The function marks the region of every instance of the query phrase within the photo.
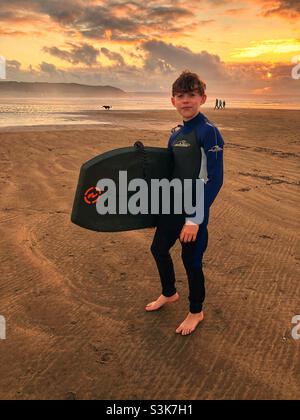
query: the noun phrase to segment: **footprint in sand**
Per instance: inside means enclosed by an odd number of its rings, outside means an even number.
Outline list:
[[[249,187],[244,187],[246,188],[242,188],[236,191],[240,192],[246,192],[251,191],[251,188]]]
[[[114,352],[108,349],[99,349],[98,347],[94,346],[93,347],[94,352],[97,354],[97,361],[101,364],[105,364],[109,363],[114,360],[115,357]]]
[[[77,400],[77,397],[75,393],[73,392],[68,392],[66,395],[65,399],[68,401]]]

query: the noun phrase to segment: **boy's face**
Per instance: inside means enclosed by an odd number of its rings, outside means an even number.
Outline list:
[[[171,99],[173,105],[177,110],[182,117],[184,121],[190,120],[198,114],[200,106],[205,103],[206,99],[207,98],[205,94],[201,96],[196,89],[195,91],[188,92],[176,93]]]

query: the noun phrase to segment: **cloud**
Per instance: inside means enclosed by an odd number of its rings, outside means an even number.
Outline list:
[[[114,52],[113,52],[108,49],[103,47],[102,49],[101,47],[101,53],[106,56],[109,60],[117,64],[117,65],[124,66],[125,64],[124,58],[123,58],[121,54]]]
[[[110,1],[76,0],[5,0],[1,2],[0,22],[12,23],[14,19],[18,18],[20,22],[28,20],[48,18],[57,23],[65,30],[73,30],[85,38],[94,39],[105,39],[107,31],[111,31],[111,39],[114,40],[134,42],[136,40],[149,39],[155,36],[159,37],[163,33],[177,35],[185,31],[189,32],[195,27],[197,22],[196,9],[183,1],[171,0],[150,0],[146,3],[136,1],[114,0]]]
[[[260,0],[263,7],[262,12],[263,16],[268,17],[275,15],[290,19],[300,19],[300,0]]]
[[[51,57],[46,56],[38,60],[43,62],[24,69],[18,61],[12,60],[8,67],[9,78],[14,80],[76,82],[88,84],[112,84],[128,90],[160,90],[169,91],[171,84],[181,71],[187,68],[199,73],[206,81],[210,89],[220,90],[259,89],[271,88],[264,91],[269,92],[278,87],[277,82],[282,83],[287,90],[292,86],[288,79],[289,65],[279,65],[275,68],[255,62],[250,65],[230,65],[223,62],[219,55],[206,51],[199,40],[198,46],[199,51],[195,52],[188,48],[176,44],[178,38],[191,37],[195,29],[215,24],[228,23],[228,15],[232,16],[229,22],[235,31],[241,28],[238,17],[249,10],[257,12],[257,19],[267,23],[274,17],[290,18],[293,23],[300,15],[300,1],[285,0],[150,0],[143,2],[136,0],[1,0],[0,21],[0,36],[15,36],[18,43],[19,35],[25,36],[40,37],[51,27],[49,34],[54,39],[65,37],[65,43],[44,46],[43,51],[75,66],[67,71],[49,63]],[[270,40],[254,43],[235,51],[236,58],[247,58],[258,61],[265,54],[281,50],[293,54],[295,45],[291,40]],[[135,44],[135,50],[116,49],[116,43],[119,47],[129,43]],[[109,60],[109,67],[103,67],[98,60],[101,55]],[[273,78],[269,81],[264,76],[268,71],[272,71]],[[202,35],[198,30],[197,39],[205,40]],[[172,39],[172,43],[164,42],[165,38]],[[220,41],[219,47],[221,52],[224,42]],[[214,37],[214,31],[210,30],[208,35]],[[40,51],[34,51],[35,58]],[[100,48],[94,48],[93,43]],[[136,65],[128,64],[125,60]]]
[[[97,58],[99,54],[99,50],[98,50],[91,45],[84,43],[80,45],[77,45],[69,43],[68,45],[71,47],[71,50],[63,50],[56,47],[43,47],[43,51],[48,53],[61,59],[62,60],[69,62],[73,64],[77,64],[82,63],[91,66],[97,63]]]
[[[132,41],[152,38],[157,36],[180,33],[187,28],[192,28],[196,21],[196,17],[194,12],[187,8],[177,6],[175,7],[171,4],[161,5],[155,1],[149,1],[146,5],[142,2],[119,2],[113,1],[108,4],[96,5],[86,8],[78,19],[73,24],[85,38],[103,39],[106,31],[111,31],[111,40],[128,41]]]
[[[226,14],[230,16],[239,16],[245,13],[246,11],[247,13],[247,8],[245,7],[241,7],[239,8],[234,8],[228,9],[225,11],[225,15]]]
[[[20,29],[24,23],[32,24],[26,34],[33,34],[37,27],[45,32],[52,23],[52,30],[60,34],[65,33],[73,38],[97,41],[110,39],[112,42],[137,44],[138,42],[169,37],[173,39],[191,36],[199,28],[216,22],[216,18],[210,19],[205,19],[206,10],[213,11],[218,18],[218,23],[222,23],[225,16],[238,17],[254,6],[263,18],[278,16],[295,20],[300,17],[300,0],[244,0],[241,7],[241,0],[149,0],[145,2],[134,0],[63,0],[1,0],[0,21],[4,27],[0,30],[3,34],[8,36],[14,32],[27,32]]]
[[[49,63],[43,62],[40,64],[40,68],[41,72],[47,73],[51,75],[55,74],[57,73],[57,69],[55,65]]]
[[[177,18],[183,17],[187,17],[189,18],[194,16],[194,13],[190,10],[182,7],[162,6],[157,5],[159,6],[154,6],[150,8],[148,18],[153,19],[165,20],[165,16],[168,20],[178,19]]]
[[[157,91],[170,92],[172,83],[186,67],[197,73],[207,82],[209,98],[220,95],[227,96],[248,94],[263,95],[275,95],[280,96],[289,95],[294,98],[299,82],[292,79],[291,74],[293,65],[283,63],[269,64],[257,62],[253,63],[231,64],[225,64],[209,53],[202,54],[196,54],[189,50],[169,44],[161,45],[148,44],[145,48],[144,66],[140,68],[125,63],[121,67],[116,59],[109,68],[98,65],[94,67],[78,67],[68,70],[64,70],[45,62],[34,68],[30,66],[24,70],[18,61],[12,60],[8,63],[7,74],[7,80],[62,83],[78,83],[90,85],[111,85],[129,91]],[[172,49],[177,58],[170,60],[169,54]],[[153,61],[151,66],[150,55]],[[110,50],[107,54],[114,53]]]
[[[214,23],[217,21],[214,19],[211,19],[207,20],[200,20],[199,22],[199,26],[201,26],[201,27],[209,25]]]
[[[21,63],[19,61],[15,60],[7,60],[6,63],[8,69],[11,69],[19,71],[21,67]]]
[[[226,71],[224,63],[222,63],[219,56],[210,54],[206,51],[202,51],[201,53],[195,53],[185,47],[165,43],[162,41],[150,41],[142,44],[142,49],[148,54],[144,64],[145,69],[152,71],[158,69],[164,72],[170,72],[181,71],[186,68],[193,69],[193,71],[198,72],[206,79],[212,79],[226,76]]]
[[[41,31],[30,31],[32,32],[24,31],[7,29],[0,28],[0,36],[3,37],[3,36],[8,37],[17,37],[21,36],[26,37],[39,37],[43,35],[43,32]]]

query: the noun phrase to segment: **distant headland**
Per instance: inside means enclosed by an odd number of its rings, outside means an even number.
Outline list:
[[[128,94],[121,89],[110,86],[94,86],[71,83],[54,83],[32,82],[0,81],[0,97],[39,97],[43,98],[64,96],[62,97],[108,97],[125,96]]]

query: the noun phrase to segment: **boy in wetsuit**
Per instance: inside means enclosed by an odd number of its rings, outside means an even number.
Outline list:
[[[201,178],[204,182],[204,219],[200,225],[195,223],[183,213],[178,215],[173,214],[160,216],[151,248],[152,253],[155,259],[159,273],[162,286],[162,293],[157,300],[148,304],[145,308],[148,312],[157,310],[165,304],[178,301],[179,297],[175,287],[175,274],[172,260],[169,251],[179,238],[182,246],[182,259],[187,274],[189,286],[189,312],[186,318],[176,329],[176,333],[187,335],[193,332],[199,323],[204,319],[203,304],[205,297],[205,281],[202,266],[202,259],[208,243],[208,232],[207,227],[209,219],[209,210],[223,183],[223,150],[224,142],[219,131],[199,110],[206,100],[206,84],[195,74],[185,70],[173,84],[171,102],[183,119],[183,125],[177,130],[173,130],[167,147],[173,152],[174,164],[173,178],[190,179]]]

